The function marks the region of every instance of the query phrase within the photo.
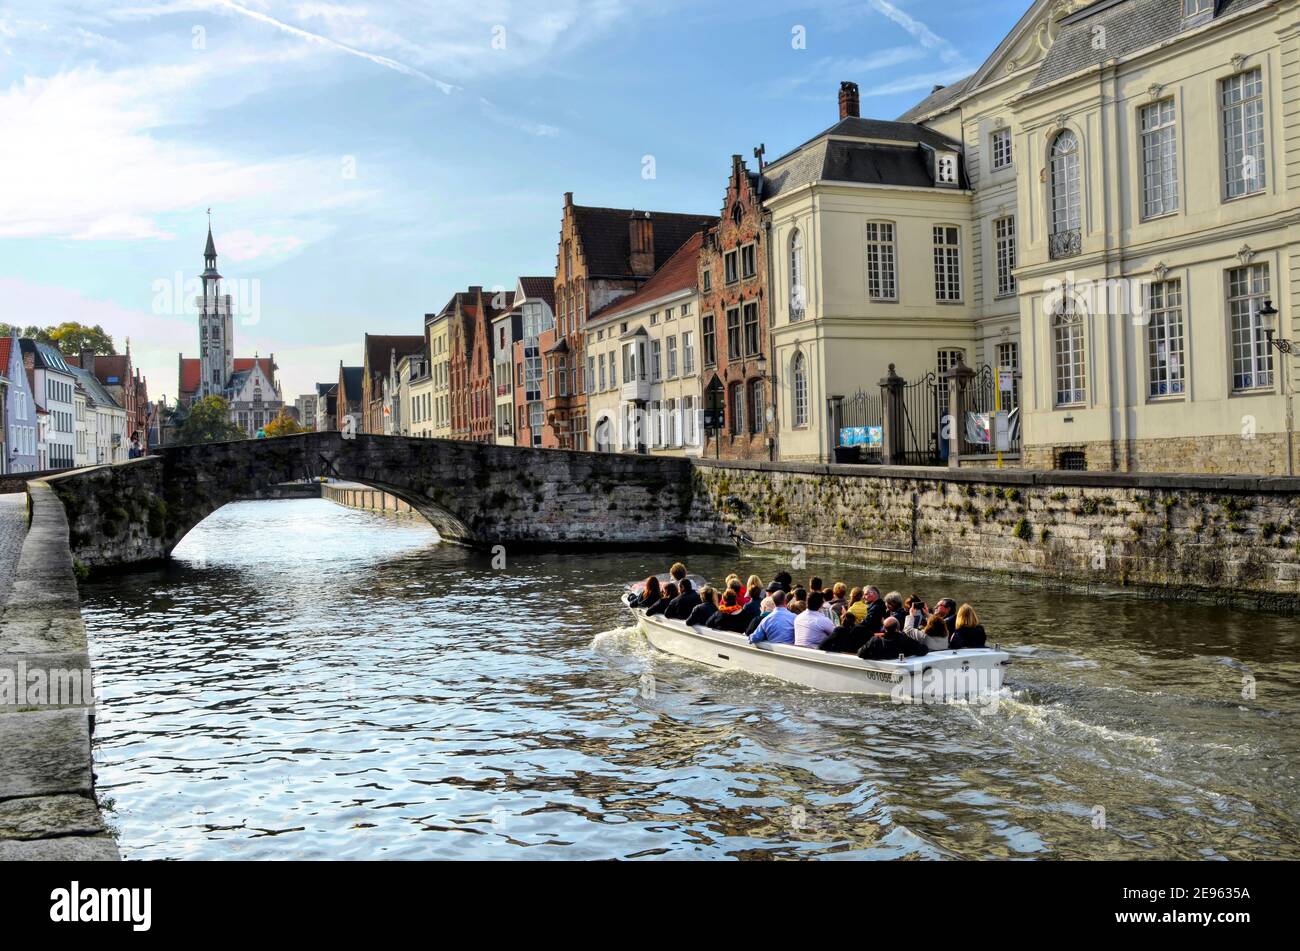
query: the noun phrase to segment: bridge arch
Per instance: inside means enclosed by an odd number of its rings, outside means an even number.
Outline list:
[[[73,556],[89,568],[136,564],[165,558],[191,529],[219,507],[237,499],[267,497],[273,485],[325,476],[367,484],[402,499],[430,521],[446,541],[486,548],[499,544],[516,547],[630,546],[684,542],[695,501],[693,466],[688,459],[547,450],[443,440],[325,432],[274,438],[165,448],[155,456],[63,474],[47,479],[66,508]]]

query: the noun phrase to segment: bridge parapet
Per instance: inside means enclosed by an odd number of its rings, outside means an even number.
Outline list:
[[[218,507],[237,499],[272,497],[280,484],[325,476],[372,485],[404,500],[429,520],[446,540],[478,547],[640,546],[679,543],[687,539],[694,499],[693,467],[687,459],[604,453],[567,452],[453,441],[325,432],[269,439],[166,448],[156,455],[116,465],[79,470],[47,479],[67,509],[72,552],[89,569],[163,560],[193,527]]]

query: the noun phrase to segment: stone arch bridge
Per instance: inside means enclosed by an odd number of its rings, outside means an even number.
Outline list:
[[[695,522],[708,507],[704,492],[698,506],[694,468],[689,459],[518,448],[446,440],[325,432],[266,439],[164,448],[155,455],[120,464],[78,470],[45,479],[65,506],[73,556],[89,569],[148,563],[166,558],[190,530],[212,512],[231,501],[269,496],[278,484],[327,476],[369,485],[401,498],[428,519],[446,540],[478,547],[648,546],[687,542],[688,537],[725,539],[729,535],[721,523]]]

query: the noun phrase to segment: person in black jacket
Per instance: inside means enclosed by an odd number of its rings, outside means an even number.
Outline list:
[[[647,616],[664,614],[672,601],[678,596],[678,589],[676,584],[670,582],[663,587],[660,599],[654,604],[648,607],[646,611]]]
[[[898,659],[899,655],[912,656],[922,656],[928,653],[926,646],[904,634],[896,618],[891,616],[886,618],[880,632],[872,637],[858,652],[858,656],[863,659],[890,660]]]
[[[738,603],[738,598],[735,591],[729,589],[724,593],[722,601],[717,610],[707,623],[709,628],[743,634],[747,628],[754,612],[746,613],[747,604],[743,609]]]
[[[956,623],[956,602],[950,598],[942,598],[937,602],[934,613],[943,619],[949,635],[953,633]]]
[[[952,633],[949,639],[949,647],[953,649],[982,648],[986,646],[986,633],[973,608],[969,603],[963,603],[956,613],[956,622]]]
[[[699,593],[700,601],[692,610],[685,622],[689,626],[707,625],[717,609],[715,589],[706,585]]]
[[[667,618],[679,620],[687,620],[694,608],[702,602],[699,593],[694,590],[693,584],[689,578],[683,578],[679,583],[680,594],[670,603],[664,613]]]
[[[788,595],[790,594],[793,580],[791,574],[787,571],[781,570],[775,575],[773,580],[767,587],[766,592],[770,594],[777,590],[785,591]]]
[[[884,601],[886,616],[896,618],[901,629],[905,626],[906,615],[902,594],[896,591],[892,591],[885,595]]]

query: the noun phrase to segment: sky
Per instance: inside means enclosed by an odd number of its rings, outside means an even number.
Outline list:
[[[773,159],[836,122],[839,81],[859,82],[864,116],[892,119],[930,91],[977,68],[1029,5],[1029,0],[955,4],[944,0],[684,2],[637,0],[387,0],[378,3],[263,0],[5,0],[0,5],[0,323],[46,326],[69,320],[102,325],[148,377],[151,398],[176,396],[178,353],[195,354],[198,333],[192,302],[210,215],[222,273],[235,300],[236,355],[275,354],[286,401],[337,375],[338,362],[360,365],[363,333],[421,333],[423,317],[467,285],[512,287],[518,275],[553,275],[564,192],[581,204],[718,214],[733,153],[749,159],[760,142]]]

